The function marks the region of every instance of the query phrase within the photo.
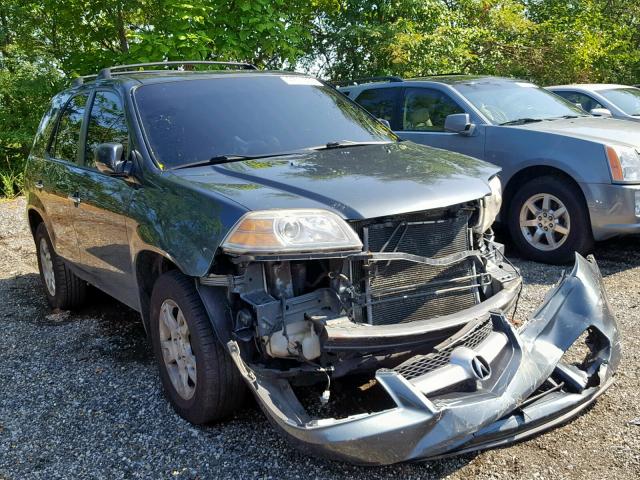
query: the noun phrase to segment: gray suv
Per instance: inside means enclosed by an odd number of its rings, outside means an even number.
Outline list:
[[[571,259],[574,251],[585,253],[591,249],[594,240],[604,240],[621,234],[640,233],[640,125],[619,120],[593,117],[577,106],[529,82],[503,78],[453,75],[404,80],[397,77],[386,77],[373,82],[366,80],[339,89],[375,115],[389,122],[393,130],[406,140],[467,154],[490,162],[502,167],[501,178],[504,188],[504,203],[499,219],[507,225],[515,244],[525,257],[548,263],[564,263]]]
[[[52,307],[64,309],[81,306],[88,282],[139,312],[152,344],[164,392],[177,413],[195,425],[222,419],[239,408],[245,394],[252,393],[274,426],[302,450],[357,463],[386,464],[487,448],[533,435],[577,415],[611,385],[620,357],[620,338],[595,261],[578,256],[573,270],[550,292],[533,319],[522,325],[512,321],[522,279],[492,238],[490,227],[500,207],[499,168],[476,159],[399,140],[396,136],[363,109],[317,79],[288,72],[261,72],[246,64],[205,62],[169,62],[111,67],[84,79],[55,96],[41,123],[25,172],[28,220],[35,241],[44,294]],[[582,344],[586,330],[590,333],[584,363],[572,365],[563,353]]]

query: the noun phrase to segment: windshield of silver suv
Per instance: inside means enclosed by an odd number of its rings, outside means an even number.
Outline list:
[[[624,111],[627,115],[636,116],[640,116],[640,89],[631,87],[627,88],[619,88],[599,91],[600,94],[619,108]]]
[[[395,142],[398,138],[378,121],[334,89],[311,77],[278,75],[199,79],[148,84],[139,87],[134,94],[145,133],[156,161],[164,169],[209,162],[228,161],[242,157],[265,157],[309,148],[338,148],[343,145]]]
[[[493,123],[501,125],[525,123],[529,122],[573,117],[586,115],[584,111],[558,96],[528,82],[506,81],[498,79],[471,81],[457,84],[453,86],[464,96]]]

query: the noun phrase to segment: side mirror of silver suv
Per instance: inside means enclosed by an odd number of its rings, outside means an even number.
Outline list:
[[[475,124],[471,122],[470,115],[465,113],[459,114],[451,114],[446,117],[444,127],[445,131],[450,132],[457,133],[461,135],[467,136],[471,136],[475,129]]]

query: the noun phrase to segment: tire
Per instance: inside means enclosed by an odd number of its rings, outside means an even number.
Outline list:
[[[152,293],[150,305],[150,326],[152,343],[165,393],[176,412],[182,417],[193,424],[203,424],[224,418],[242,405],[246,391],[244,382],[230,356],[220,343],[214,332],[210,321],[192,278],[185,276],[175,269],[164,274],[157,280]],[[177,329],[171,330],[161,316],[171,314],[171,322],[176,321]],[[186,381],[179,381],[186,376]],[[164,351],[161,342],[165,345]]]
[[[508,228],[513,242],[524,258],[551,264],[564,264],[572,261],[575,251],[585,256],[592,250],[594,241],[588,211],[581,192],[576,185],[558,176],[549,175],[534,178],[520,187],[511,200],[508,213]]]
[[[87,284],[70,270],[63,259],[56,254],[44,222],[40,223],[36,230],[34,238],[36,245],[37,258],[40,275],[48,302],[53,309],[70,310],[76,309],[84,303],[87,290]]]

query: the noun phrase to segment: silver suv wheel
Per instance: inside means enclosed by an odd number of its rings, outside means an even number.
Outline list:
[[[565,205],[556,196],[546,193],[541,193],[532,196],[524,203],[521,209],[519,219],[521,232],[528,243],[535,248],[542,251],[553,251],[563,245],[569,236],[571,226],[569,213]]]
[[[167,299],[162,304],[160,310],[159,333],[163,359],[171,382],[176,391],[183,399],[187,400],[193,397],[196,387],[196,359],[191,346],[190,332],[185,318],[181,310],[173,300]]]
[[[56,285],[53,262],[50,250],[46,239],[41,237],[39,246],[41,267],[45,285],[50,296],[55,298],[56,290]]]

